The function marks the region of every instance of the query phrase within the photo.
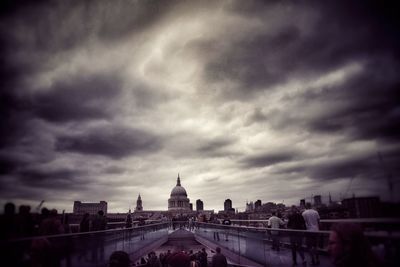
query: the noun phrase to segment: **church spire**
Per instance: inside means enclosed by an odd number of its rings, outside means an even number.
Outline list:
[[[177,182],[177,186],[181,186],[179,173],[178,172]]]
[[[136,202],[136,206],[135,211],[143,211],[142,201],[140,193],[139,194],[138,198]]]

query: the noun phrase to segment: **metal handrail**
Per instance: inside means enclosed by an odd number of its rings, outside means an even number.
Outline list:
[[[320,222],[323,223],[337,223],[341,222],[362,223],[399,223],[400,225],[400,218],[349,218],[345,219],[321,219]],[[232,219],[229,221],[234,222],[254,222],[267,223],[269,219],[261,219],[255,220],[249,219],[251,220],[236,219]]]
[[[268,232],[273,231],[285,233],[302,233],[306,235],[311,234],[324,234],[326,235],[332,232],[329,230],[320,230],[316,231],[308,230],[301,230],[293,229],[277,228],[255,227],[246,226],[246,227],[227,225],[205,223],[195,222],[199,225],[204,225],[209,228],[218,229],[233,229],[239,231],[237,232],[243,231],[247,229],[262,232]],[[391,232],[375,231],[368,231],[363,234],[367,237],[378,237],[383,238],[400,239],[400,232],[394,232],[396,233]]]
[[[147,228],[155,228],[156,226],[160,226],[165,225],[167,229],[168,225],[170,224],[166,222],[164,223],[159,223],[141,226],[134,227],[130,228],[114,229],[105,230],[93,231],[74,233],[68,233],[49,235],[42,235],[27,237],[17,238],[6,240],[1,240],[1,242],[16,242],[33,240],[37,239],[50,238],[61,238],[66,237],[64,238],[72,237],[97,234],[104,233],[120,232],[133,231],[131,230],[138,231],[143,230]]]

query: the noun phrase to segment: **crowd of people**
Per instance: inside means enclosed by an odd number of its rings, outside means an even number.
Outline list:
[[[209,262],[207,253],[205,248],[203,248],[197,252],[189,251],[178,249],[174,252],[168,251],[164,253],[160,253],[158,257],[154,251],[153,251],[148,254],[147,257],[142,257],[138,262],[134,263],[130,260],[128,253],[121,251],[116,251],[111,254],[109,261],[109,267],[126,267],[131,266],[154,267],[223,267],[227,267],[227,260],[225,256],[221,253],[221,248],[217,247],[215,253],[212,257],[210,262]]]
[[[69,231],[68,217],[66,216],[61,219],[56,209],[50,210],[46,208],[42,208],[40,214],[32,214],[30,206],[24,205],[19,206],[18,213],[16,211],[16,206],[12,203],[5,203],[4,212],[0,218],[0,239],[5,240],[42,235],[53,235],[57,234],[68,233]]]
[[[4,207],[4,212],[0,217],[0,225],[1,257],[7,266],[60,266],[61,259],[65,259],[68,263],[70,260],[70,254],[72,249],[71,239],[67,237],[63,238],[53,238],[52,236],[71,233],[68,216],[59,214],[55,209],[50,210],[44,207],[40,211],[40,213],[31,213],[31,208],[26,205],[20,205],[17,213],[14,203],[6,203]],[[75,247],[75,249],[91,247],[91,261],[98,262],[104,259],[104,237],[101,233],[97,233],[94,240],[94,236],[88,236],[84,238],[80,238],[79,247]],[[102,210],[95,216],[84,215],[80,223],[80,232],[97,231],[101,231],[106,229],[107,221]],[[78,254],[80,257],[85,255]],[[12,243],[13,246],[7,245]],[[15,242],[7,243],[11,241]]]
[[[319,214],[307,202],[305,211],[301,211],[293,205],[290,213],[285,220],[273,212],[268,221],[268,233],[272,240],[272,250],[280,251],[282,232],[278,229],[285,228],[295,230],[284,234],[289,236],[293,265],[297,265],[299,255],[303,266],[307,265],[305,252],[308,252],[310,265],[320,265],[319,251],[322,247],[321,236],[319,232]],[[20,206],[17,213],[14,203],[7,203],[4,208],[4,213],[0,218],[0,240],[6,240],[37,236],[51,236],[70,232],[67,216],[60,216],[56,210],[50,210],[42,207],[41,213],[31,213],[31,207],[24,205]],[[339,267],[356,266],[360,263],[364,266],[374,267],[379,266],[379,262],[369,246],[360,226],[349,223],[336,224],[332,227],[329,239],[328,250],[334,265]],[[162,253],[157,257],[154,253],[150,253],[147,258],[143,258],[139,264],[152,267],[182,266],[182,262],[189,263],[188,267],[207,267],[207,254],[204,249],[196,253],[179,251],[175,253],[168,252]],[[100,231],[99,235],[96,235],[96,242],[85,244],[92,247],[92,259],[104,259],[104,238],[100,233],[107,228],[107,220],[103,212],[99,211],[95,216],[84,214],[79,225],[80,232]],[[51,255],[58,256],[54,249],[65,250],[68,244],[51,244],[48,239],[34,239],[30,245],[31,261],[44,262],[49,261],[50,266],[57,266],[55,262],[51,262]],[[193,229],[195,227],[194,218],[176,218],[171,221],[173,227]],[[218,248],[210,266],[224,266],[224,257]],[[232,224],[227,215],[221,220],[214,216],[207,222],[228,226]],[[8,251],[6,246],[1,253],[14,259],[19,256],[16,251]],[[132,228],[132,218],[127,217],[126,228]],[[220,241],[219,232],[215,230],[213,239]],[[228,241],[228,234],[225,230],[225,240]],[[303,246],[305,240],[306,251]],[[81,245],[85,245],[82,240]]]

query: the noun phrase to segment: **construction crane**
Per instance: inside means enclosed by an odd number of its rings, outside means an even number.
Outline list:
[[[45,201],[46,200],[42,200],[38,206],[36,207],[36,211],[39,212],[40,210],[40,209]]]
[[[346,199],[347,194],[351,187],[353,180],[355,176],[353,175],[350,180],[348,185],[347,189],[342,197],[342,201],[345,197]]]

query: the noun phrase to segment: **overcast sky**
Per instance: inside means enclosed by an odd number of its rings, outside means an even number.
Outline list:
[[[232,199],[234,207],[244,210],[246,201],[260,200],[297,204],[301,198],[321,194],[325,202],[330,191],[333,200],[353,196],[379,196],[384,200],[390,200],[387,177],[392,176],[395,194],[399,195],[400,145],[400,36],[394,8],[359,0],[339,7],[334,1],[251,1],[127,1],[38,1],[34,6],[28,1],[10,1],[2,8],[0,21],[1,77],[0,204],[11,201],[36,207],[42,199],[47,207],[71,211],[74,200],[95,202],[107,200],[110,212],[125,212],[129,207],[134,208],[138,194],[142,196],[144,209],[166,210],[170,191],[175,186],[178,173],[192,203],[199,199],[203,200],[205,209],[222,210],[225,198]],[[382,154],[383,162],[379,161],[378,152]]]

